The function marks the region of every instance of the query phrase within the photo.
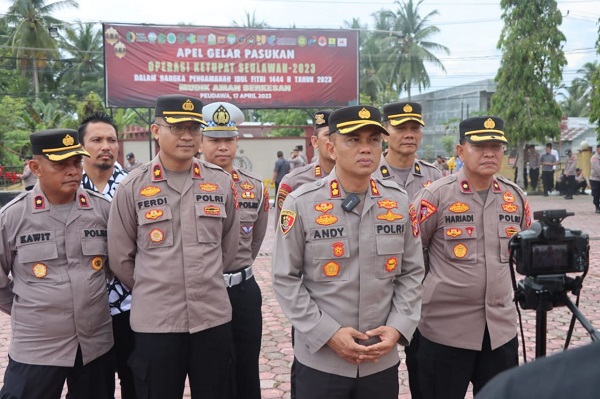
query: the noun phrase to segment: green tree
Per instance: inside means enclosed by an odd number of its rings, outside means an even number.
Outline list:
[[[94,92],[99,93],[103,91],[104,84],[103,59],[103,49],[102,32],[91,24],[86,24],[78,22],[74,27],[70,26],[66,28],[60,42],[60,47],[68,55],[63,60],[63,69],[60,75],[59,80],[63,83],[63,87],[68,87],[67,92],[75,94],[80,97],[85,93]]]
[[[300,127],[313,123],[307,121],[312,120],[312,116],[316,110],[302,110],[298,109],[280,110],[267,109],[265,110],[255,110],[254,115],[261,123],[271,123],[277,126],[291,126],[288,128],[278,128],[272,130],[271,135],[280,137],[285,136],[304,136],[304,130]]]
[[[29,146],[29,137],[30,131],[23,127],[22,120],[26,106],[26,100],[7,95],[0,98],[0,121],[2,119],[3,127],[0,131],[0,165],[9,166],[20,166],[22,157],[28,152]]]
[[[520,149],[528,141],[538,140],[542,141],[558,136],[560,132],[561,109],[553,97],[553,88],[559,86],[562,78],[562,71],[566,61],[563,48],[566,39],[559,28],[562,22],[562,16],[555,0],[502,0],[501,4],[504,26],[497,46],[502,52],[501,64],[496,76],[497,89],[492,99],[491,113],[498,115],[505,121],[505,130],[508,139]],[[525,159],[520,159],[521,168]]]
[[[596,129],[598,141],[600,142],[600,68],[596,68],[595,72],[593,72],[591,79],[590,104],[590,122],[597,124]],[[598,29],[598,39],[596,43],[597,49],[597,53],[600,54],[600,18],[598,21],[599,28]]]
[[[559,104],[564,116],[571,117],[583,117],[588,116],[589,112],[588,102],[589,100],[588,92],[589,88],[587,88],[576,80],[575,78],[572,82],[571,86],[564,88],[564,92],[559,93],[558,97],[562,98]]]
[[[19,65],[23,71],[28,71],[30,67],[35,96],[39,98],[40,91],[39,80],[39,72],[45,68],[49,59],[59,59],[57,42],[50,36],[49,28],[62,26],[63,22],[53,17],[52,13],[64,7],[78,7],[78,3],[74,0],[61,0],[47,4],[45,0],[13,0],[4,18],[11,31],[8,42],[15,52]]]
[[[450,53],[448,48],[440,44],[430,41],[431,37],[441,31],[436,26],[430,25],[430,18],[438,14],[437,10],[428,13],[424,18],[419,15],[419,7],[425,0],[420,0],[415,4],[410,0],[402,2],[398,0],[394,2],[398,7],[396,12],[390,11],[384,12],[388,22],[386,27],[390,27],[390,34],[384,41],[384,50],[388,57],[386,61],[389,66],[388,84],[390,88],[400,93],[405,90],[410,101],[412,88],[417,87],[419,92],[430,86],[430,80],[425,63],[431,63],[445,72],[445,68],[434,52]]]

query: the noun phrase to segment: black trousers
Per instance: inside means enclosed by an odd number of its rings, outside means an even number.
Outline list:
[[[132,355],[135,341],[133,332],[130,326],[130,310],[112,316],[112,320],[114,344],[114,349],[116,360],[116,368],[120,383],[121,399],[137,399],[132,371],[128,363],[129,358]]]
[[[67,399],[113,399],[115,386],[114,373],[114,355],[112,350],[94,360],[86,365],[83,365],[81,351],[78,347],[75,363],[73,367],[46,366],[26,364],[18,362],[9,357],[9,363],[4,375],[4,385],[0,393],[0,399],[60,399],[65,382],[67,383],[69,393]]]
[[[516,336],[507,343],[493,350],[491,349],[489,332],[486,327],[484,335],[482,350],[478,351],[459,348],[444,345],[433,342],[422,336],[420,342],[418,357],[419,365],[419,377],[422,394],[424,399],[464,399],[469,383],[473,382],[473,393],[477,394],[486,383],[496,375],[503,371],[518,365],[518,341]]]
[[[530,168],[529,175],[530,173],[531,185],[531,189],[535,191],[537,187],[539,175],[539,168]]]
[[[296,397],[299,399],[397,399],[399,393],[398,364],[392,367],[377,373],[368,376],[352,378],[350,377],[344,377],[319,371],[297,362],[296,367],[297,384],[296,387]]]
[[[261,399],[261,393],[259,371],[259,359],[262,335],[262,298],[260,289],[254,276],[238,285],[228,288],[228,292],[233,311],[232,328],[235,353],[235,383],[237,399]]]
[[[575,176],[566,176],[566,195],[571,197],[574,193],[575,195],[576,187],[577,183],[576,182]]]
[[[592,180],[590,180],[591,192],[593,199],[593,205],[594,203],[596,209],[600,208],[600,181]]]
[[[553,182],[553,178],[554,172],[552,171],[542,171],[542,178],[543,188],[544,194],[548,194],[548,192],[552,190]]]
[[[232,395],[233,371],[233,349],[231,327],[230,322],[219,326],[195,333],[142,333],[134,332],[135,338],[135,347],[130,362],[133,372],[138,399],[179,399],[183,397],[186,375],[189,380],[192,398],[221,399],[230,399]]]
[[[409,386],[411,395],[411,399],[422,399],[419,381],[418,365],[418,361],[417,357],[420,341],[421,336],[417,328],[414,334],[409,346],[405,347],[406,363],[408,373],[409,381]]]

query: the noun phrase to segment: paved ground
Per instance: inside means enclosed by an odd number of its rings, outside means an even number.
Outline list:
[[[257,280],[262,289],[263,297],[263,342],[260,361],[262,398],[289,398],[289,367],[293,354],[290,341],[290,324],[281,311],[271,289],[270,278],[274,223],[270,221],[267,236],[254,266]],[[595,214],[590,195],[575,196],[574,200],[568,201],[559,196],[535,196],[528,197],[533,210],[562,209],[575,212],[575,216],[567,218],[563,223],[566,228],[581,229],[590,236],[590,271],[584,283],[580,306],[583,313],[596,327],[600,329],[600,214]],[[548,353],[561,350],[572,314],[564,307],[553,309],[548,314],[548,330],[547,349]],[[7,353],[10,337],[10,320],[8,316],[0,314],[0,375],[3,376],[7,363]],[[528,360],[535,356],[535,311],[522,311]],[[572,345],[580,346],[590,342],[590,338],[583,327],[577,322],[573,337]],[[408,387],[406,368],[403,359],[399,372],[401,387],[399,398],[406,399],[410,398]],[[188,389],[183,397],[190,397]],[[121,398],[117,391],[116,397]]]

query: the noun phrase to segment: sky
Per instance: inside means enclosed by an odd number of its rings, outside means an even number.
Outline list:
[[[304,0],[217,0],[213,1],[201,0],[78,0],[79,9],[63,9],[54,15],[69,24],[79,20],[85,23],[102,22],[171,25],[182,23],[201,26],[232,26],[233,21],[244,22],[246,12],[254,14],[257,21],[263,21],[273,28],[317,28],[334,29],[342,27],[344,22],[357,18],[372,29],[374,23],[372,14],[381,9],[397,10],[398,6],[393,0]],[[419,8],[421,17],[437,9],[437,14],[430,17],[429,22],[441,31],[430,39],[449,48],[451,55],[436,54],[446,68],[445,73],[433,65],[427,66],[432,85],[422,93],[495,77],[500,61],[501,54],[496,48],[503,24],[499,0],[424,0]],[[600,17],[600,0],[558,0],[558,5],[564,17],[561,28],[567,39],[564,48],[568,63],[563,72],[563,82],[567,85],[578,76],[577,72],[585,63],[600,59],[595,50],[595,41],[598,36],[597,22]],[[7,0],[0,0],[0,14],[4,14],[11,2]],[[413,94],[419,93],[413,88]]]

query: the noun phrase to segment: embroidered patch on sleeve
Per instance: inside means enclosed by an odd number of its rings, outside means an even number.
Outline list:
[[[422,199],[421,202],[419,212],[419,223],[422,223],[437,212],[437,207],[426,200]]]

